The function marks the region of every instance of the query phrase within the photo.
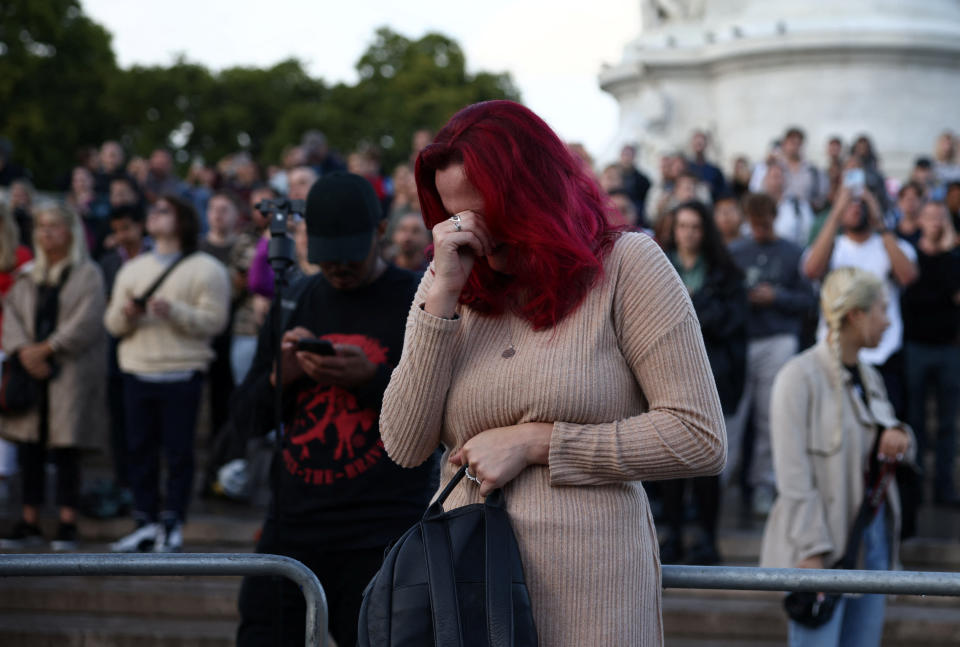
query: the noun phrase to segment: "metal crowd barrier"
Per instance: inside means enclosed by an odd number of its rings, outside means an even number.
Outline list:
[[[664,565],[662,569],[662,587],[667,588],[720,589],[737,590],[796,591],[835,593],[867,593],[954,596],[960,596],[960,572],[928,572],[826,569],[785,569],[746,567]]]
[[[180,575],[247,576],[285,576],[300,586],[306,600],[306,647],[327,646],[327,605],[324,592],[316,576],[300,562],[287,557],[261,554],[127,554],[52,554],[0,555],[0,576]],[[780,569],[749,567],[664,565],[662,569],[662,587],[669,588],[860,593],[960,596],[960,573],[821,569]]]
[[[328,610],[325,594],[315,574],[299,561],[283,556],[260,554],[196,554],[46,554],[0,555],[0,576],[85,576],[112,575],[167,576],[200,575],[215,576],[284,576],[300,586],[306,602],[305,647],[327,647]]]

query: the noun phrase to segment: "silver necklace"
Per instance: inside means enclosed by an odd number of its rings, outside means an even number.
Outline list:
[[[513,324],[512,319],[508,319],[509,333],[509,346],[501,352],[501,357],[504,359],[510,359],[516,354],[516,350],[513,341],[514,334],[513,333]],[[512,317],[513,315],[507,314],[508,317]]]

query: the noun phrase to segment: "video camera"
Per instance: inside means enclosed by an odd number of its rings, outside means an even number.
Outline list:
[[[292,215],[295,220],[302,219],[305,208],[305,200],[293,200],[283,197],[279,198],[262,200],[255,205],[256,209],[268,219],[271,236],[283,236],[287,234],[287,222]]]

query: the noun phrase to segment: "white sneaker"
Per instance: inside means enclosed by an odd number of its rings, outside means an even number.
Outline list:
[[[159,523],[145,523],[126,536],[111,544],[110,548],[112,552],[128,553],[141,552],[148,552],[155,549],[156,545],[162,542],[163,536],[163,530]]]
[[[168,531],[161,526],[158,536],[158,539],[153,548],[153,552],[181,552],[183,544],[183,524],[177,521]]]

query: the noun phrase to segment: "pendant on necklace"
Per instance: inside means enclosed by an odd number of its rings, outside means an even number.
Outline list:
[[[501,355],[503,359],[508,359],[512,357],[516,354],[516,350],[512,344],[508,348],[503,351]]]

